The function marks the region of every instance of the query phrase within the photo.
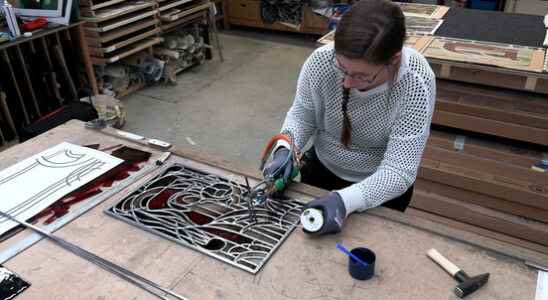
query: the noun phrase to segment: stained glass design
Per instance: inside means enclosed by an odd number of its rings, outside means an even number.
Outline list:
[[[292,199],[279,200],[268,198],[265,203],[259,206],[250,204],[247,200],[248,187],[215,175],[206,173],[178,164],[172,164],[159,175],[148,182],[107,210],[108,214],[151,232],[253,273],[257,273],[265,263],[297,225],[302,208],[302,203]],[[254,218],[250,216],[250,211],[254,211]]]

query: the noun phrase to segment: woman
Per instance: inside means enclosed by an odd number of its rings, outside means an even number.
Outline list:
[[[405,36],[405,18],[399,6],[387,0],[361,0],[342,17],[336,29],[334,44],[323,46],[312,53],[303,66],[298,81],[296,96],[283,124],[282,131],[292,138],[296,147],[301,150],[313,136],[313,147],[302,156],[301,181],[332,191],[329,195],[314,200],[306,206],[323,210],[325,223],[318,234],[339,232],[345,218],[354,211],[361,211],[381,205],[404,211],[410,201],[418,168],[429,133],[435,98],[435,76],[424,57],[413,49],[403,47]],[[290,151],[283,147],[276,151],[271,162],[264,170],[265,177],[282,168],[286,169],[275,174],[285,174],[285,180],[291,172],[292,164],[284,164]]]

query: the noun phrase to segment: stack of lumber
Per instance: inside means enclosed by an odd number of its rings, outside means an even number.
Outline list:
[[[97,65],[103,65],[116,62],[124,58],[141,51],[161,42],[159,37],[160,29],[160,23],[156,15],[159,11],[156,7],[156,3],[152,1],[127,1],[113,0],[104,2],[89,0],[82,0],[81,19],[87,20],[85,32],[86,37],[93,63]]]
[[[188,24],[202,21],[204,25],[207,24],[207,15],[208,11],[211,6],[210,2],[205,0],[158,0],[160,16],[163,31],[167,32]]]
[[[541,145],[548,146],[548,103],[546,96],[533,93],[520,92],[475,85],[453,82],[439,79],[437,83],[437,100],[433,123],[440,125],[492,135]]]
[[[431,220],[543,253],[548,254],[548,173],[536,172],[530,167],[541,162],[546,155],[542,147],[521,144],[517,147],[515,142],[502,142],[489,139],[484,136],[478,137],[451,133],[447,131],[433,130],[424,153],[415,187],[415,192],[408,213]]]

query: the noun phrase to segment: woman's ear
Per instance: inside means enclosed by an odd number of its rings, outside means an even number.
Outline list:
[[[391,66],[395,66],[399,64],[401,60],[402,52],[400,51],[395,54],[394,54],[390,60],[390,64]]]

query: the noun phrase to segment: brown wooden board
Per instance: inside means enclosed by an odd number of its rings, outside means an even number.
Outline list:
[[[428,59],[431,67],[438,78],[448,79],[456,81],[471,83],[517,90],[530,91],[544,94],[548,94],[548,74],[535,73],[502,68],[498,67],[458,62],[446,60],[434,59]]]
[[[88,44],[95,47],[99,47],[103,44],[125,36],[152,26],[159,25],[159,21],[154,17],[150,17],[150,18],[130,24],[114,30],[110,31],[107,33],[92,32],[90,31],[86,32]]]
[[[430,145],[431,146],[425,148],[424,155],[426,158],[438,161],[442,161],[472,170],[487,172],[497,177],[508,178],[504,181],[515,180],[515,182],[526,182],[537,187],[535,189],[544,191],[548,195],[548,173],[539,173],[534,171],[529,168],[524,168],[490,159],[487,159],[461,152],[434,147]]]
[[[442,19],[443,17],[450,8],[448,6],[444,6],[424,4],[412,3],[408,3],[394,2],[399,5],[403,12],[405,16],[421,17],[425,18],[438,19]]]
[[[202,12],[195,13],[191,15],[181,18],[173,22],[168,23],[164,23],[161,27],[163,32],[166,33],[176,29],[181,26],[188,24],[199,22],[203,22],[206,23],[207,21],[207,12],[201,11]]]
[[[460,201],[465,203],[469,203],[514,215],[546,223],[548,223],[548,210],[540,209],[535,207],[523,205],[502,199],[466,190],[456,187],[422,178],[417,178],[414,185],[415,189],[421,190],[426,192],[433,193]]]
[[[548,254],[548,230],[548,224],[534,221],[518,217],[513,215],[500,212],[477,205],[463,202],[447,197],[442,196],[434,193],[422,191],[417,189],[410,205],[415,208],[419,209],[472,225],[517,238],[541,245],[546,252],[543,253]]]
[[[147,38],[143,40],[125,48],[117,50],[109,54],[109,56],[103,57],[92,57],[92,62],[95,64],[102,65],[119,61],[119,60],[134,54],[138,52],[146,49],[161,42],[161,38]]]
[[[86,23],[86,31],[91,32],[98,32],[100,33],[110,31],[124,26],[133,24],[138,21],[151,17],[157,14],[157,10],[153,9],[147,9],[138,11],[125,16],[124,17],[111,20],[105,22],[97,23]]]
[[[548,129],[548,102],[545,97],[529,93],[524,93],[474,86],[442,80],[437,80],[437,95],[436,109],[450,112],[463,114],[527,126]]]
[[[404,42],[404,46],[414,49],[420,53],[424,48],[428,46],[432,38],[431,36],[415,35],[411,34],[406,37]],[[335,30],[334,30],[323,36],[317,41],[320,45],[324,45],[329,43],[334,42],[335,34]]]
[[[404,46],[409,47],[414,49],[420,53],[428,46],[432,39],[433,38],[429,36],[425,36],[409,34],[406,38],[404,42]]]
[[[333,30],[323,36],[317,41],[318,43],[323,45],[328,44],[334,42],[335,36],[335,30]]]
[[[543,187],[538,185],[508,177],[495,175],[487,171],[480,171],[463,167],[442,161],[432,160],[425,155],[419,168],[418,177],[432,181],[448,185],[462,189],[517,203],[523,205],[530,206],[546,210],[548,210],[548,190],[543,189]]]
[[[201,11],[204,10],[208,10],[210,6],[211,5],[207,3],[205,4],[193,5],[192,7],[187,9],[175,8],[176,9],[161,12],[160,19],[165,22],[173,22],[185,17]]]
[[[423,54],[428,58],[461,62],[475,64],[495,66],[509,69],[533,72],[542,72],[544,56],[544,49],[540,48],[535,48],[506,44],[467,40],[441,37],[435,37],[424,51]]]
[[[454,228],[474,233],[503,242],[507,244],[513,245],[546,255],[546,251],[548,248],[525,240],[513,237],[483,228],[448,218],[435,214],[411,207],[407,209],[409,215],[415,216]]]
[[[434,35],[437,30],[442,24],[443,20],[410,16],[405,17],[406,26],[406,30],[408,34],[413,35]]]
[[[91,10],[81,9],[82,17],[80,18],[88,22],[97,23],[102,22],[116,18],[118,18],[137,11],[154,6],[154,2],[137,1],[133,2],[129,2],[112,6],[104,9],[96,10]]]
[[[318,239],[310,238],[299,229],[293,232],[260,273],[256,276],[235,269],[215,260],[208,259],[199,253],[160,238],[105,215],[103,210],[125,196],[142,182],[136,183],[54,233],[92,252],[127,268],[190,299],[304,299],[311,299],[323,296],[329,298],[364,299],[364,294],[373,299],[444,299],[453,297],[455,281],[426,257],[425,252],[432,246],[472,275],[492,271],[497,277],[473,295],[487,300],[502,299],[533,299],[536,283],[536,272],[519,263],[529,259],[541,265],[548,259],[542,253],[459,230],[384,208],[373,209],[370,213],[352,215],[345,224],[345,230],[340,234]],[[30,299],[150,299],[149,294],[79,258],[61,250],[51,242],[40,242],[9,261],[5,264],[30,281],[33,286],[23,294]],[[93,143],[114,146],[125,141],[85,129],[82,122],[72,121],[52,131],[4,153],[0,166],[7,167],[22,157],[26,157],[64,141],[82,145]],[[355,281],[349,277],[347,269],[348,258],[333,248],[335,240],[348,247],[366,246],[377,252],[376,276],[368,281]],[[187,151],[184,157],[173,155],[166,163],[177,162],[244,183],[243,176],[230,170],[225,170],[216,163],[206,164],[189,158]],[[496,252],[468,244],[480,240],[492,249],[498,248],[517,255],[520,259],[514,259]],[[434,230],[447,230],[444,237],[403,223],[412,221],[417,226],[429,226]],[[309,201],[312,197],[295,192],[301,201]],[[8,247],[11,239],[2,243],[1,247]],[[461,238],[465,243],[455,241],[452,237]],[[132,147],[136,143],[126,142]]]
[[[130,36],[125,36],[108,43],[104,44],[100,47],[89,47],[92,56],[101,57],[105,57],[110,53],[121,49],[144,39],[155,35],[160,32],[160,27],[151,26],[153,27],[146,28],[136,32]]]
[[[486,119],[479,117],[461,114],[438,110],[435,110],[432,121],[433,124],[436,124],[470,131],[483,133],[516,140],[548,146],[548,130],[540,128],[532,127],[516,124],[494,120]]]
[[[485,137],[480,138],[466,134],[462,135],[460,134],[450,133],[439,130],[431,130],[428,142],[429,146],[440,148],[447,150],[456,151],[485,159],[489,159],[497,161],[527,169],[543,160],[544,154],[539,148],[527,147],[524,144],[517,147],[510,143],[504,143],[501,141],[494,141]],[[462,148],[460,148],[462,141]]]
[[[192,3],[193,0],[169,0],[160,3],[159,8],[160,13],[173,8],[179,7],[184,8],[188,5]]]
[[[91,10],[95,10],[111,6],[120,3],[127,1],[128,0],[111,0],[102,2],[98,2],[90,0],[81,0],[80,2],[80,6],[86,9]]]

